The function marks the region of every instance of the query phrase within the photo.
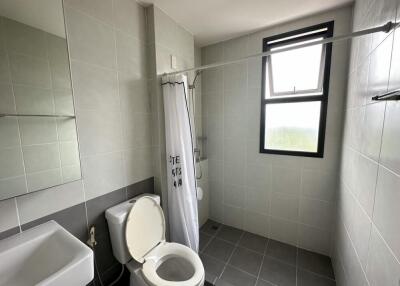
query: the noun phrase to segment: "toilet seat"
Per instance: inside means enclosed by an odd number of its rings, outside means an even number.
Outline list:
[[[152,250],[149,254],[145,256],[145,262],[142,267],[142,272],[145,279],[148,283],[154,286],[194,286],[201,285],[204,281],[204,268],[202,263],[197,253],[188,247],[177,243],[162,243]],[[193,266],[194,272],[192,276],[188,280],[180,281],[174,281],[166,280],[162,278],[158,275],[157,270],[161,263],[165,261],[163,260],[170,257],[179,257],[184,259]]]
[[[197,253],[188,247],[177,243],[169,243],[165,242],[165,220],[163,212],[158,203],[149,197],[142,197],[135,202],[127,218],[125,233],[127,248],[133,259],[143,264],[142,269],[143,277],[147,282],[153,286],[196,286],[201,285],[204,281],[204,267]],[[157,271],[164,261],[174,257],[184,259],[186,263],[190,263],[194,272],[188,280],[176,281],[166,280],[160,277]]]

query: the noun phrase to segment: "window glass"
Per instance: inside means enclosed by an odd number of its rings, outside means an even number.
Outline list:
[[[308,94],[316,91],[321,88],[320,81],[320,76],[323,51],[323,45],[317,45],[315,46],[306,47],[271,55],[270,60],[272,79],[273,94],[282,93],[288,93],[295,94],[307,92]],[[323,38],[316,38],[316,39],[300,42],[271,49],[272,51],[315,41],[321,40]]]
[[[279,103],[269,104],[265,105],[265,149],[298,151],[307,152],[317,152],[321,102],[319,101],[309,101],[305,102]]]

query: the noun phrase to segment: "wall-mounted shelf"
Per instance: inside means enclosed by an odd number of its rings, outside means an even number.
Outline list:
[[[41,117],[58,118],[74,118],[77,116],[71,115],[53,115],[47,114],[49,115],[43,114],[0,114],[0,117]]]
[[[387,93],[380,95],[379,95],[372,97],[372,100],[377,101],[383,101],[396,100],[400,100],[400,89],[396,89],[398,90],[391,91]]]

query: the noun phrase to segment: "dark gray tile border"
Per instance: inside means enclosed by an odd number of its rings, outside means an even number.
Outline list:
[[[328,256],[326,256],[309,251],[302,249],[298,249],[298,267],[315,273],[329,278],[334,279],[334,273],[332,265],[331,260]]]
[[[107,194],[97,197],[86,202],[87,213],[88,219],[88,227],[95,226],[96,228],[96,234],[102,235],[103,234],[108,233],[108,228],[107,223],[105,217],[105,211],[109,208],[127,200],[126,195],[126,187],[121,189],[117,190]]]
[[[297,285],[300,286],[335,286],[336,284],[334,280],[324,277],[302,269],[298,269],[297,272]]]
[[[286,244],[275,240],[270,239],[266,250],[266,255],[274,258],[286,263],[296,266],[297,248],[291,245]]]
[[[16,227],[12,228],[2,232],[0,232],[0,240],[1,240],[14,235],[20,232],[20,228],[19,227]]]
[[[28,223],[22,225],[21,227],[23,231],[41,224],[51,220],[55,221],[83,242],[86,243],[87,237],[87,229],[86,216],[85,203],[79,204],[58,212],[51,214]]]
[[[127,199],[128,199],[132,198],[140,194],[147,193],[154,193],[154,178],[152,177],[150,178],[131,185],[127,186]]]
[[[275,285],[266,281],[259,279],[258,280],[255,286],[275,286]]]

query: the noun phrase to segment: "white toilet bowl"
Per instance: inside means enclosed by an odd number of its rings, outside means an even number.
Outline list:
[[[106,216],[109,226],[111,239],[114,255],[121,263],[126,264],[131,273],[130,286],[142,285],[159,286],[202,286],[204,282],[205,273],[203,265],[197,253],[188,247],[177,243],[169,243],[165,241],[165,220],[162,209],[159,204],[159,197],[154,196],[144,195],[123,203],[112,208],[106,211]]]

